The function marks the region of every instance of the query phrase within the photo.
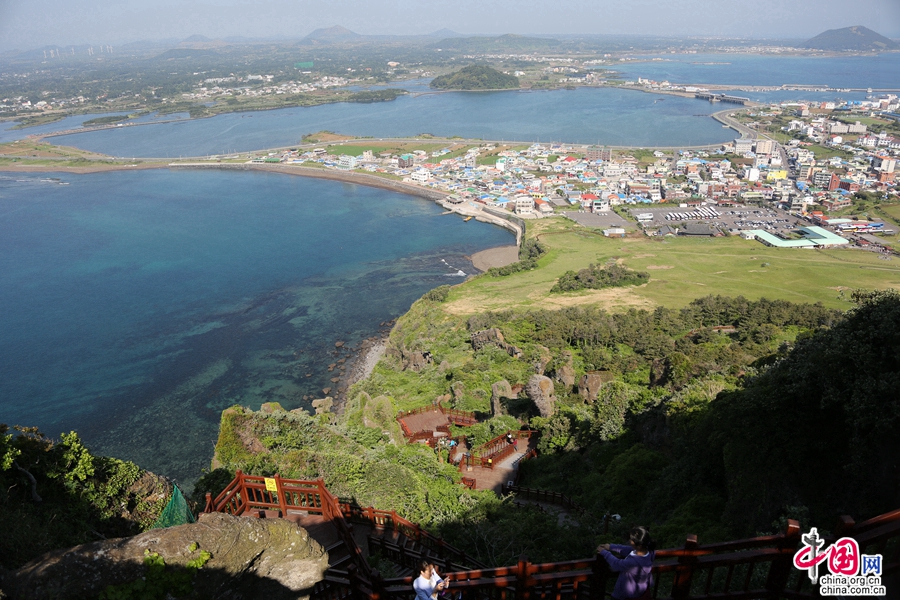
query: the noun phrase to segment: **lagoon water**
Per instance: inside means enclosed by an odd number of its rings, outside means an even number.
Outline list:
[[[706,116],[724,107],[701,100],[608,88],[591,88],[530,92],[521,91],[478,93],[427,93],[421,80],[406,85],[413,93],[390,102],[370,104],[341,103],[312,107],[220,115],[213,118],[158,124],[147,127],[131,127],[58,137],[54,141],[121,157],[171,157],[198,156],[297,145],[305,133],[327,130],[349,135],[379,137],[407,137],[425,133],[492,140],[588,143],[625,146],[680,146],[714,144],[732,139],[735,133]],[[762,56],[738,54],[662,55],[615,67],[627,79],[645,78],[683,83],[715,83],[772,86],[787,84],[825,85],[838,88],[900,88],[900,52],[875,56],[822,57]],[[864,99],[866,92],[801,92],[777,91],[738,93],[764,103],[795,100]]]
[[[303,395],[323,397],[322,388],[334,386],[327,365],[349,355],[334,348],[338,339],[352,346],[377,332],[381,323],[401,315],[427,289],[463,280],[457,271],[474,272],[466,254],[515,241],[510,231],[444,214],[432,201],[364,186],[260,172],[210,172],[157,170],[75,175],[0,175],[0,312],[4,317],[0,343],[0,422],[37,426],[51,436],[75,428],[95,451],[128,459],[189,485],[210,462],[220,411],[234,403],[257,408],[264,401],[277,401],[289,409],[304,406]]]
[[[114,129],[56,137],[54,142],[123,157],[167,157],[200,156],[300,144],[303,134],[326,130],[352,135],[378,137],[409,137],[424,133],[447,137],[456,136],[494,140],[556,141],[640,146],[655,145],[695,145],[718,143],[733,137],[733,133],[706,116],[720,108],[703,101],[672,96],[661,96],[617,89],[578,88],[574,90],[519,92],[413,94],[388,102],[368,104],[338,103],[312,107],[228,114],[205,119]]]
[[[458,282],[457,271],[472,272],[465,254],[514,241],[509,231],[441,214],[437,205],[417,198],[360,186],[267,173],[137,171],[85,175],[0,175],[0,310],[4,316],[0,343],[0,422],[38,426],[51,436],[75,428],[95,451],[129,459],[189,485],[211,458],[220,410],[236,403],[256,408],[270,399],[290,408],[304,406],[303,396],[319,396],[335,374],[325,367],[346,354],[335,354],[335,340],[352,345],[377,332],[381,323],[402,314],[413,300],[435,285]],[[734,133],[706,116],[722,107],[699,100],[621,90],[581,88],[573,91],[423,94],[377,104],[342,104],[225,115],[204,119],[123,128],[52,138],[54,142],[127,157],[208,155],[297,144],[304,133],[328,129],[347,134],[380,137],[431,134],[505,140],[582,142],[632,146],[709,144],[731,139]],[[803,83],[841,87],[900,87],[900,54],[834,59],[728,55],[673,55],[620,67],[625,76],[689,83],[772,85]],[[866,94],[774,91],[739,94],[766,101],[860,99]],[[94,114],[21,131],[0,124],[0,142],[78,126]],[[426,91],[421,81],[411,83],[409,90]]]

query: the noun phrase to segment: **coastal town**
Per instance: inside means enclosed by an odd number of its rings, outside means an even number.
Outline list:
[[[448,142],[445,147],[401,153],[381,151],[374,140],[340,142],[307,149],[298,148],[253,155],[248,163],[299,165],[346,173],[366,173],[445,194],[442,204],[464,215],[537,219],[559,213],[613,237],[639,230],[648,235],[740,235],[772,246],[813,247],[849,244],[885,252],[884,241],[877,234],[894,234],[895,225],[876,216],[854,214],[854,201],[896,197],[900,135],[894,135],[900,99],[889,93],[855,102],[787,103],[742,109],[730,114],[748,134],[720,146],[679,150],[641,150],[567,144],[513,144]]]

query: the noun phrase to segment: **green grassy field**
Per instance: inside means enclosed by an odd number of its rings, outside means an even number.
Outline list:
[[[599,304],[611,310],[622,310],[630,307],[651,308],[656,306],[683,307],[696,298],[712,294],[788,300],[794,302],[821,302],[827,306],[842,309],[851,308],[850,291],[857,288],[873,289],[900,288],[900,260],[887,261],[870,252],[847,249],[822,250],[778,249],[738,238],[668,238],[664,240],[645,238],[608,238],[559,217],[530,223],[530,234],[535,234],[550,250],[540,260],[538,269],[505,277],[482,276],[453,289],[446,306],[450,312],[461,314],[517,307],[561,308],[574,305]],[[602,263],[613,258],[619,260],[628,267],[650,273],[652,279],[644,286],[552,294],[548,291],[565,271],[585,268],[591,263]]]

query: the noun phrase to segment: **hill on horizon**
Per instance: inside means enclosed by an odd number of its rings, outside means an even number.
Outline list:
[[[315,30],[302,39],[300,43],[305,44],[340,43],[360,40],[363,36],[339,25],[327,28],[320,28]]]
[[[470,65],[458,71],[445,75],[437,77],[429,84],[434,89],[459,90],[479,90],[514,89],[519,87],[519,81],[517,77],[503,73],[485,65]]]
[[[851,50],[856,51],[879,51],[900,49],[900,44],[863,26],[852,26],[839,29],[828,30],[808,40],[798,47],[804,48],[837,51]]]
[[[556,39],[548,38],[531,37],[514,34],[505,34],[498,36],[477,36],[444,38],[434,45],[445,50],[454,50],[468,52],[524,51],[532,51],[543,50],[559,46],[560,42]]]

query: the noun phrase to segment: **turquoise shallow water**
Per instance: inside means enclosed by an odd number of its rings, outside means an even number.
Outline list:
[[[439,206],[419,198],[356,185],[264,173],[159,171],[110,172],[86,176],[0,176],[0,310],[4,317],[0,343],[0,422],[38,426],[51,436],[75,428],[95,451],[138,461],[143,466],[188,483],[209,463],[221,410],[235,403],[256,408],[264,401],[279,401],[288,409],[306,405],[303,395],[320,397],[334,375],[325,366],[348,354],[335,351],[335,340],[354,345],[377,332],[381,323],[401,315],[419,295],[440,284],[461,282],[456,270],[474,271],[464,256],[486,248],[515,242],[507,230],[442,214]]]

